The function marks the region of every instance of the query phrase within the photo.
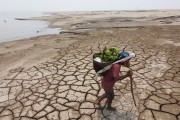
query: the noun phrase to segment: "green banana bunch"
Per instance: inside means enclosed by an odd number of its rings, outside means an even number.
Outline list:
[[[95,57],[97,57],[101,58],[102,62],[112,62],[116,61],[120,52],[118,49],[114,48],[109,48],[107,49],[106,49],[102,52],[104,53]]]

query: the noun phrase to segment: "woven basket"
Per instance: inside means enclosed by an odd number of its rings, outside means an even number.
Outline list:
[[[105,67],[111,64],[113,62],[103,62],[101,63],[94,60],[94,59],[97,55],[101,55],[103,53],[95,53],[93,56],[93,67],[96,73],[100,70],[101,70]],[[105,72],[99,75],[103,75],[107,72]]]

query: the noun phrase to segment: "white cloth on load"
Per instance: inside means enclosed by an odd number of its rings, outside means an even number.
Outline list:
[[[95,61],[101,63],[102,61],[100,57],[98,57],[94,58]]]

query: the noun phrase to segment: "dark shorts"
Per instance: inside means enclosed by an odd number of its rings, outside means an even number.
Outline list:
[[[106,95],[107,99],[112,100],[114,99],[114,90],[105,90]]]

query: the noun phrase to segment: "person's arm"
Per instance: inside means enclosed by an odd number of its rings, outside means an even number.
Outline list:
[[[113,65],[112,72],[114,80],[116,81],[124,79],[133,75],[132,71],[129,70],[126,75],[123,75],[119,76],[120,69],[120,65],[119,67],[118,64],[114,64],[116,65]]]
[[[125,75],[119,76],[119,77],[116,81],[122,80],[130,76],[127,74]]]
[[[122,80],[133,75],[132,71],[130,70],[129,70],[126,75],[119,76],[118,80]]]

